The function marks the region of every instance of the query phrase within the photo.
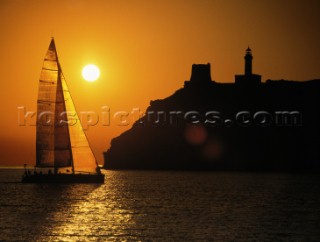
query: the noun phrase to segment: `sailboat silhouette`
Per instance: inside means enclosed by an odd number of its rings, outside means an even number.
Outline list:
[[[36,171],[32,174],[26,170],[22,180],[24,182],[35,182],[86,183],[104,183],[104,176],[101,172],[83,129],[77,113],[59,62],[54,40],[53,37],[45,56],[39,82],[39,87],[37,105],[37,112],[38,116],[36,130],[36,167],[49,169],[47,174],[37,173]],[[55,170],[52,173],[51,169]]]

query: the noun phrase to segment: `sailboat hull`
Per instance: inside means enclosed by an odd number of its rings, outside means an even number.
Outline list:
[[[105,175],[103,174],[35,174],[33,175],[24,175],[22,179],[23,184],[24,183],[74,183],[104,183],[104,179]]]

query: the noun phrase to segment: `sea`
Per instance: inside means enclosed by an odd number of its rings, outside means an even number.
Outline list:
[[[147,171],[103,171],[106,176],[105,183],[101,185],[95,184],[24,184],[20,182],[23,173],[22,169],[0,169],[0,241],[320,241],[320,177],[316,174],[255,173],[235,172]]]

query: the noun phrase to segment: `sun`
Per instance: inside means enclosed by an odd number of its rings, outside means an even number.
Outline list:
[[[98,67],[96,65],[90,64],[88,65],[86,65],[82,70],[82,75],[85,80],[89,82],[93,82],[97,80],[98,79],[100,75],[100,71]]]

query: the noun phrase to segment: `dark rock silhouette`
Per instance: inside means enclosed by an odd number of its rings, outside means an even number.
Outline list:
[[[320,171],[320,99],[320,80],[314,80],[302,82],[281,80],[277,81],[268,80],[262,84],[260,75],[252,74],[252,56],[251,51],[248,47],[245,59],[245,75],[235,75],[235,84],[230,83],[224,84],[211,81],[210,64],[203,64],[193,65],[190,81],[186,81],[183,88],[178,90],[171,96],[162,100],[151,101],[145,116],[136,122],[131,129],[112,140],[110,149],[104,153],[105,162],[103,166],[107,169],[166,169],[197,170],[227,170],[250,171]]]

